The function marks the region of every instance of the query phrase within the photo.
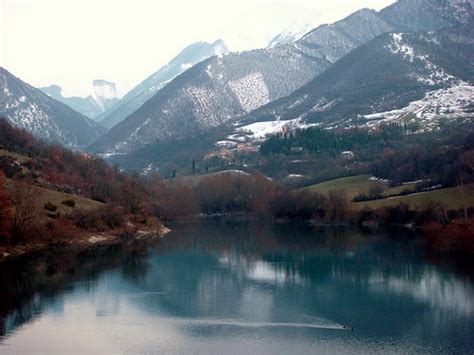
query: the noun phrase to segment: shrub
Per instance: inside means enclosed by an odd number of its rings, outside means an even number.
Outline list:
[[[348,201],[347,196],[343,190],[334,190],[329,192],[328,197],[328,212],[327,214],[330,221],[335,222],[340,222],[347,221],[349,218],[351,213],[351,209]]]
[[[70,199],[62,201],[62,204],[69,207],[75,207],[76,203],[73,199]]]
[[[450,220],[448,210],[445,204],[438,202],[428,202],[424,207],[418,214],[416,220],[419,225],[425,224],[431,222],[435,222],[444,225],[448,224]]]
[[[57,206],[54,204],[48,201],[48,202],[44,204],[44,208],[49,211],[52,212],[56,212],[57,210]]]
[[[354,202],[361,202],[368,201],[371,199],[365,194],[360,194],[356,196],[353,199]]]
[[[379,199],[383,197],[384,188],[384,184],[382,182],[378,181],[374,181],[370,183],[370,184],[368,192],[368,197],[372,200],[374,200]]]
[[[454,223],[446,225],[436,222],[430,222],[424,225],[423,228],[424,235],[428,238],[434,250],[440,252],[450,252],[455,251],[474,255],[474,226],[471,220],[471,224],[462,224]]]
[[[68,219],[61,218],[59,219],[55,219],[48,223],[45,232],[46,236],[50,238],[51,240],[56,241],[71,239],[77,237],[80,233],[80,232],[72,220]]]
[[[86,230],[103,231],[120,227],[124,225],[126,220],[123,209],[114,205],[109,204],[98,209],[92,210],[75,210],[70,216],[76,227]]]
[[[11,228],[11,234],[14,239],[18,241],[40,235],[42,227],[40,216],[40,211],[38,207],[38,192],[33,189],[30,185],[23,183],[15,182],[11,195],[11,199],[14,207],[13,212],[14,210]]]
[[[312,219],[325,220],[328,207],[328,202],[326,197],[316,193],[305,191],[291,192],[283,191],[273,195],[269,199],[269,211],[271,216],[278,219],[299,220],[310,220]]]
[[[76,210],[70,216],[76,227],[86,230],[104,231],[108,228],[105,223],[102,219],[99,210]]]
[[[119,207],[112,204],[108,204],[100,209],[99,213],[102,220],[108,227],[112,229],[120,227],[124,225],[126,221],[125,215],[123,209]]]
[[[0,169],[0,240],[5,239],[10,237],[10,227],[12,215],[12,206],[10,197],[7,193],[4,187],[4,174]]]
[[[56,219],[60,218],[61,216],[59,212],[49,212],[48,211],[47,216],[51,218]]]

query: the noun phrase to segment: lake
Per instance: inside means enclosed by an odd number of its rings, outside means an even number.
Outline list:
[[[173,232],[158,240],[129,242],[119,246],[100,247],[95,250],[39,253],[0,264],[0,353],[134,353],[151,352],[240,353],[444,353],[472,353],[474,349],[474,286],[472,278],[429,255],[416,237],[399,232],[366,234],[357,230],[320,228],[305,226],[209,220],[194,224],[172,226]]]

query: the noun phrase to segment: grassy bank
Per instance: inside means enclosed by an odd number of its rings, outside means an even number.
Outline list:
[[[400,193],[405,190],[414,190],[417,183],[407,183],[399,186],[391,187],[386,182],[379,182],[383,189],[383,194],[384,198],[368,201],[360,202],[352,202],[352,206],[357,210],[368,208],[375,209],[383,207],[394,206],[403,203],[408,205],[411,209],[418,210],[424,209],[428,203],[441,203],[445,204],[447,208],[453,210],[462,209],[465,203],[469,207],[474,206],[474,184],[464,185],[460,187],[452,187],[429,191],[414,193],[403,196],[392,196]],[[325,194],[337,190],[343,190],[351,202],[357,195],[367,195],[372,182],[369,175],[359,175],[327,181],[305,188],[304,190]]]
[[[410,195],[393,197],[377,200],[353,203],[353,206],[358,209],[362,209],[367,207],[374,209],[387,206],[394,206],[403,203],[408,205],[411,209],[418,210],[424,209],[428,203],[432,202],[439,203],[443,203],[448,209],[453,210],[463,209],[464,203],[469,207],[474,206],[474,184],[448,188],[431,191],[417,193]]]
[[[335,190],[344,190],[348,198],[351,200],[358,195],[368,193],[372,182],[370,179],[370,175],[357,175],[359,176],[354,176],[331,180],[307,187],[305,190],[326,194]],[[414,183],[409,183],[394,187],[390,187],[387,183],[382,182],[383,186],[383,195],[386,196],[397,194],[406,189],[414,189],[416,184]]]

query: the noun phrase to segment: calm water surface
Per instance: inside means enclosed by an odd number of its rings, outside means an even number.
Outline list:
[[[328,230],[306,227],[208,221],[196,225],[174,226],[174,231],[165,238],[157,241],[137,242],[85,252],[72,251],[58,254],[32,256],[0,265],[0,353],[131,353],[151,352],[278,353],[472,353],[474,349],[474,287],[469,278],[437,263],[421,252],[415,239],[398,235],[397,241],[384,234],[365,235],[358,231]]]

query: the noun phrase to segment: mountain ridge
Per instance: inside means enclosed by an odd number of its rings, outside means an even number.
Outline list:
[[[472,14],[472,8],[469,2],[457,2],[442,0],[401,0],[378,12],[368,9],[362,9],[333,24],[320,26],[307,34],[295,43],[264,49],[229,54],[221,58],[211,58],[205,66],[199,65],[192,68],[194,77],[188,73],[185,77],[187,82],[181,77],[174,78],[181,84],[172,86],[176,91],[158,92],[138,110],[112,129],[90,148],[95,152],[124,154],[144,146],[159,141],[163,142],[203,133],[204,130],[239,122],[251,111],[288,95],[306,84],[329,68],[336,62],[355,49],[384,33],[400,31],[400,28],[426,28],[436,30],[446,24],[455,24],[460,25],[471,17],[459,14]],[[425,24],[420,24],[420,15],[434,6],[444,10],[431,13]],[[399,14],[407,13],[407,19],[400,20]],[[454,11],[446,12],[446,6],[452,6]],[[390,23],[385,19],[392,16]]]
[[[138,109],[157,92],[173,79],[194,65],[214,55],[222,55],[230,52],[224,41],[219,39],[211,43],[203,42],[196,42],[186,47],[167,64],[154,73],[149,76],[131,90],[118,102],[113,106],[109,108],[106,112],[102,113],[98,119],[104,127],[111,128]]]
[[[0,67],[0,116],[4,117],[17,127],[25,128],[36,136],[51,142],[59,143],[70,148],[80,148],[86,146],[91,143],[101,135],[104,131],[102,127],[92,120],[75,111],[67,105],[52,98],[40,90],[35,88],[19,79],[2,67]]]
[[[470,92],[474,78],[474,58],[468,56],[474,51],[474,33],[470,25],[465,27],[442,30],[435,32],[390,33],[381,35],[372,41],[358,48],[319,76],[290,95],[260,108],[248,116],[249,121],[284,120],[298,119],[331,127],[335,124],[364,124],[364,115],[373,115],[406,107],[411,103],[421,100],[429,93],[443,94],[442,90],[462,88],[458,93],[462,97],[462,90]],[[448,48],[443,51],[443,45]]]
[[[55,84],[45,87],[38,88],[42,91],[54,99],[63,103],[85,116],[98,122],[98,117],[115,104],[119,100],[117,92],[116,93],[115,83],[101,79],[97,79],[92,82],[92,93],[86,97],[73,96],[71,97],[66,97],[62,95],[62,88],[58,85]]]

